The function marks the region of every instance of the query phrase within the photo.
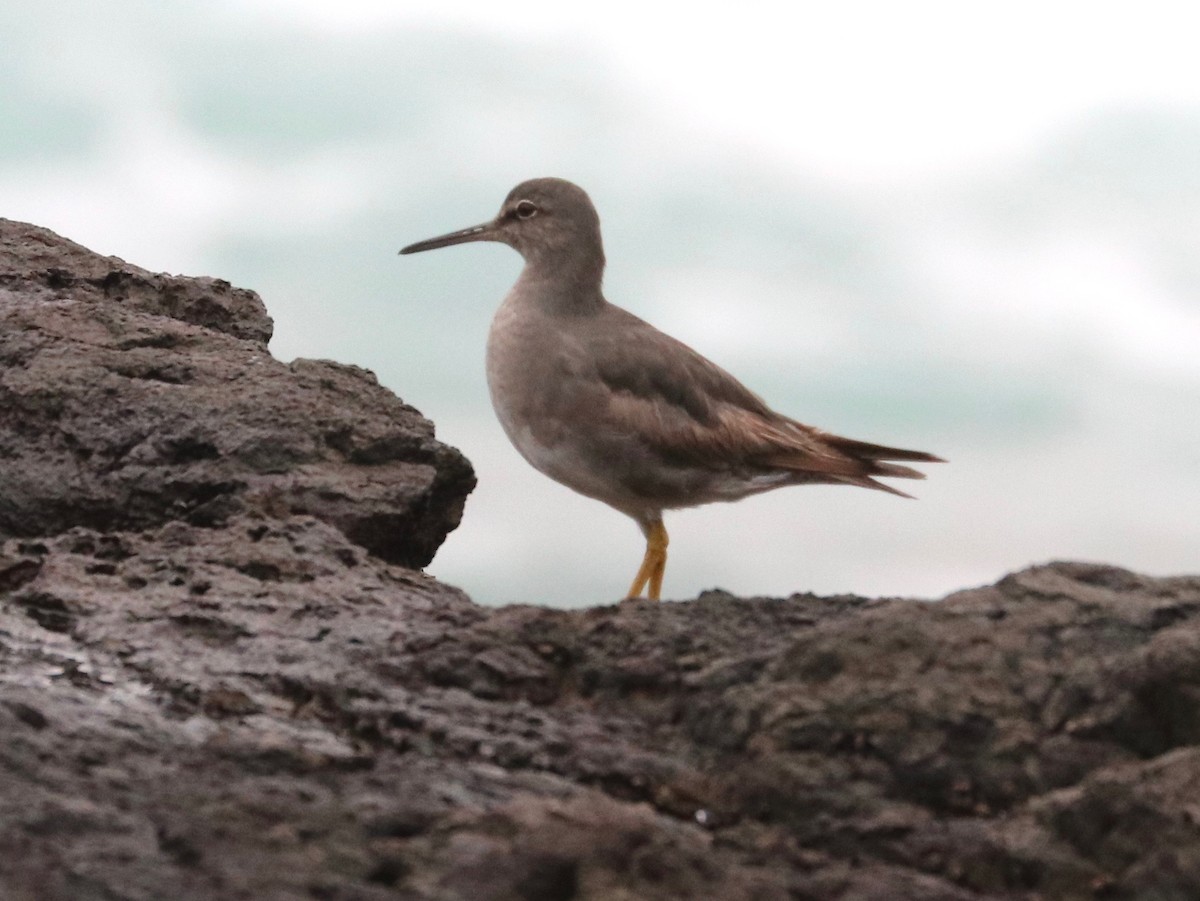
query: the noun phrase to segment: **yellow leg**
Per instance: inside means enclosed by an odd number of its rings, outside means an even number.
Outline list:
[[[667,533],[661,519],[643,527],[647,542],[646,549],[642,563],[628,593],[628,599],[640,597],[642,589],[648,585],[648,599],[656,601],[660,599],[661,588],[664,575],[669,541]]]

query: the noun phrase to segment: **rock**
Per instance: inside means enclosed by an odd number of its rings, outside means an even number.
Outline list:
[[[132,311],[79,285],[32,288],[10,278],[0,290],[4,454],[0,608],[0,897],[11,901],[98,899],[409,899],[413,901],[585,901],[683,898],[758,901],[1194,899],[1200,890],[1200,577],[1152,578],[1097,564],[1049,563],[933,603],[851,597],[738,598],[714,591],[686,603],[628,603],[597,609],[486,608],[402,563],[425,559],[459,511],[471,472],[422,419],[357,370],[325,363],[277,364],[249,333],[252,294],[238,302],[239,335],[155,311],[151,287]],[[143,322],[138,328],[188,335],[153,362],[194,374],[158,390],[110,367],[130,362],[107,323]],[[206,509],[172,497],[173,467],[196,481],[236,483],[226,502]],[[152,432],[121,456],[107,450],[133,417]],[[5,224],[13,246],[58,241],[37,230]],[[168,459],[193,433],[215,450]],[[237,371],[239,391],[223,395],[219,374]],[[187,433],[182,412],[194,407],[203,432]],[[41,273],[40,263],[0,260],[15,271]],[[338,409],[350,432],[325,438]],[[171,279],[139,274],[137,284],[168,285]],[[380,551],[391,521],[402,536]]]
[[[227,281],[209,278],[184,278],[152,273],[113,257],[103,257],[44,228],[0,218],[0,286],[6,306],[31,301],[61,310],[71,302],[128,310],[177,320],[266,346],[274,327],[257,293],[232,287]],[[167,343],[172,333],[162,331],[160,322],[102,316],[93,326],[121,329],[129,339],[143,341],[143,346],[155,346],[152,335]],[[70,327],[70,313],[63,317],[49,318],[46,322]],[[72,324],[80,327],[85,320],[81,317]]]
[[[177,522],[134,535],[73,529],[40,542],[9,540],[0,551],[0,774],[0,881],[14,898],[714,898],[911,899],[1196,897],[1200,881],[1200,578],[1152,579],[1105,567],[1055,563],[934,603],[836,598],[740,599],[714,594],[686,603],[565,611],[523,607],[487,610],[434,580],[367,555],[339,530],[313,517],[239,518],[215,528]]]
[[[216,280],[153,275],[114,258],[102,258],[43,229],[0,219],[0,460],[0,536],[52,536],[79,524],[103,531],[147,529],[177,520],[214,526],[255,511],[273,515],[312,514],[334,525],[373,554],[408,566],[425,566],[459,518],[475,477],[462,454],[436,441],[432,424],[377,383],[366,370],[324,361],[278,362],[265,349],[272,325],[258,296]]]

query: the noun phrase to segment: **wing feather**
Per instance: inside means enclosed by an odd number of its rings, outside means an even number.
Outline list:
[[[681,342],[661,332],[621,308],[609,306],[605,326],[587,332],[583,358],[591,370],[580,375],[593,380],[604,389],[591,396],[598,426],[636,436],[651,453],[663,460],[721,469],[748,467],[795,472],[798,480],[844,482],[907,496],[872,477],[924,478],[924,473],[886,460],[941,462],[931,454],[857,441],[825,432],[773,412],[761,398],[726,371]]]

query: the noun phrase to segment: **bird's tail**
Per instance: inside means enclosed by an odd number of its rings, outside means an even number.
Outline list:
[[[926,477],[924,473],[911,467],[889,462],[898,460],[914,462],[937,463],[946,462],[943,458],[924,452],[885,446],[827,434],[822,437],[828,446],[861,464],[861,470],[853,475],[842,477],[840,481],[884,491],[903,497],[913,497],[906,493],[883,483],[875,481],[875,477],[889,477],[922,479]]]

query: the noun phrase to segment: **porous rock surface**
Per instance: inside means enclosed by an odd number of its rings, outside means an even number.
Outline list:
[[[316,515],[383,559],[416,567],[427,565],[446,533],[457,525],[474,474],[462,454],[434,440],[432,424],[385,389],[365,370],[324,361],[278,362],[266,350],[273,325],[258,295],[217,280],[154,275],[115,258],[99,256],[44,229],[0,219],[0,536],[46,536],[80,525],[100,530],[142,529],[180,520],[211,527],[248,512]]]
[[[417,571],[456,520],[471,473],[457,453],[434,443],[429,425],[359,371],[316,362],[283,366],[265,352],[269,324],[255,296],[212,282],[156,276],[98,257],[33,227],[0,222],[0,387],[4,458],[0,558],[0,891],[2,899],[379,899],[511,901],[674,899],[901,901],[908,899],[1197,899],[1200,889],[1200,577],[1150,578],[1103,565],[1057,562],[931,603],[850,597],[737,598],[715,591],[684,603],[630,603],[574,612],[533,607],[485,608]],[[169,451],[193,403],[212,451],[181,460]],[[130,363],[154,343],[123,345],[130,334],[183,334],[142,370]],[[352,527],[356,511],[389,503],[394,537]],[[267,458],[277,440],[291,449],[266,468],[237,436],[253,426]],[[184,479],[235,486],[204,500],[169,490]],[[119,454],[125,416],[138,416],[146,435]],[[214,385],[224,372],[241,386],[227,404]],[[138,289],[105,296],[109,270]],[[137,376],[170,364],[185,380]]]

